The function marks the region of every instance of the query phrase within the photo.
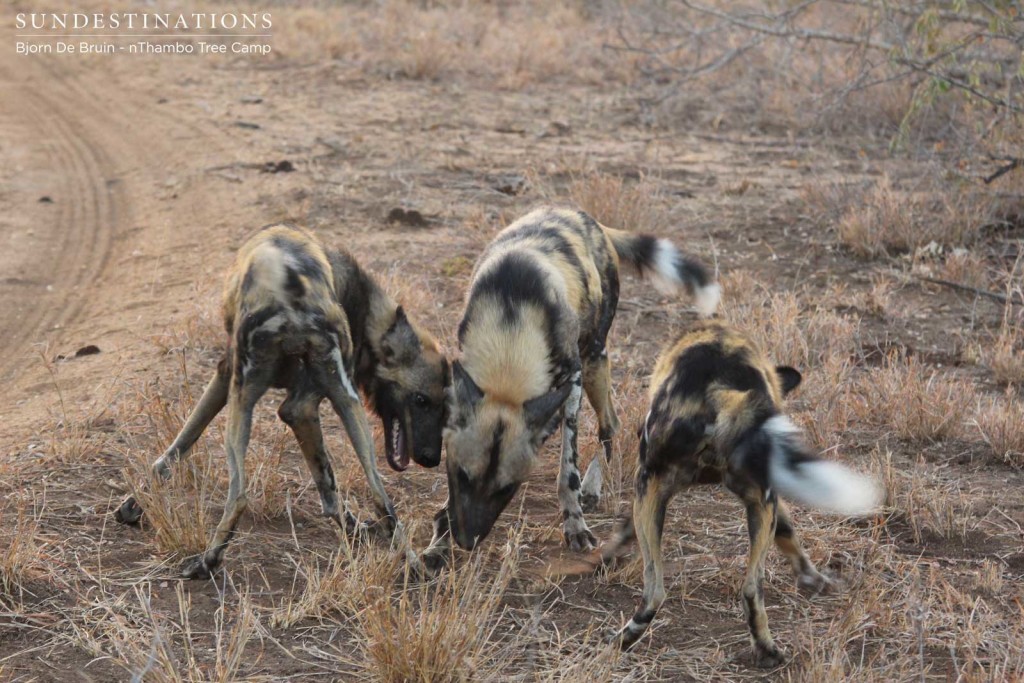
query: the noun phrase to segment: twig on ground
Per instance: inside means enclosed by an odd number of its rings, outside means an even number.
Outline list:
[[[969,292],[992,299],[1001,303],[1010,303],[1016,305],[1024,305],[1024,300],[1018,297],[1011,296],[974,287],[951,281],[919,275],[913,275],[917,279],[959,290]]]

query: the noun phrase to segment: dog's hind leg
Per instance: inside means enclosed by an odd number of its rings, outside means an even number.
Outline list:
[[[229,472],[228,496],[222,517],[206,550],[203,554],[186,562],[182,568],[182,575],[187,578],[208,578],[221,562],[226,548],[234,534],[237,522],[247,506],[245,465],[244,460],[251,432],[252,414],[256,403],[269,387],[273,376],[274,368],[272,363],[266,362],[247,368],[241,377],[234,378],[229,389],[226,444],[226,453]]]
[[[612,455],[612,439],[619,429],[619,421],[613,407],[610,362],[606,351],[602,351],[599,355],[583,363],[583,384],[588,400],[595,410],[598,420],[598,435],[603,451],[603,462],[600,452],[593,457],[582,482],[581,499],[582,508],[586,513],[597,508],[602,494],[603,480],[602,466],[610,463]]]
[[[818,571],[806,554],[795,531],[789,511],[784,502],[779,499],[776,515],[777,519],[774,537],[775,544],[790,562],[799,586],[815,593],[826,591],[831,587],[833,582]]]
[[[319,406],[322,396],[313,392],[312,387],[307,384],[304,377],[298,386],[292,388],[277,412],[279,417],[290,427],[298,442],[304,458],[320,496],[323,516],[333,519],[346,535],[353,536],[358,532],[358,521],[345,505],[340,509],[335,476],[325,444],[319,418]]]
[[[777,666],[784,661],[784,656],[774,643],[767,621],[763,588],[765,562],[768,550],[775,536],[777,498],[772,493],[767,496],[761,488],[753,485],[740,486],[737,481],[727,481],[727,485],[742,498],[746,507],[750,550],[746,574],[742,588],[743,606],[754,652],[755,662],[758,666],[769,668]]]
[[[675,493],[675,485],[667,474],[654,474],[643,468],[637,474],[637,497],[634,503],[633,522],[637,541],[642,554],[644,567],[644,579],[643,602],[632,618],[616,635],[621,648],[628,649],[645,633],[666,597],[664,582],[661,543],[668,502]]]
[[[171,477],[171,467],[189,454],[196,441],[226,404],[228,399],[230,376],[227,358],[223,358],[218,365],[216,373],[207,386],[199,401],[188,417],[185,424],[162,456],[156,460],[152,466],[153,476],[160,480],[165,480]],[[132,495],[126,499],[115,512],[115,519],[122,524],[136,524],[144,511]]]

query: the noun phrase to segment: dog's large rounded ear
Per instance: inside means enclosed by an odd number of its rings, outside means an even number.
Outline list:
[[[800,385],[802,378],[801,372],[789,366],[777,366],[776,371],[782,386],[783,396],[787,395]]]
[[[474,407],[483,397],[483,392],[464,368],[459,361],[452,362],[452,372],[454,395],[457,406]]]
[[[411,362],[421,350],[421,343],[416,333],[408,319],[402,307],[398,306],[395,315],[395,320],[382,337],[381,344],[382,362],[386,365],[393,366]]]
[[[566,401],[572,389],[572,381],[568,379],[561,385],[547,393],[526,401],[523,405],[525,420],[528,427],[534,431],[542,430],[551,423],[556,413]]]

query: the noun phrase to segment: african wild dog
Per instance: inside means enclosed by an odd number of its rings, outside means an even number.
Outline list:
[[[218,566],[246,504],[244,461],[254,406],[269,387],[285,388],[288,393],[277,414],[294,432],[320,495],[324,515],[330,517],[349,535],[371,529],[400,537],[400,526],[376,467],[373,442],[358,388],[366,393],[384,424],[387,461],[394,470],[404,470],[411,459],[429,468],[440,464],[448,367],[433,338],[410,322],[403,311],[345,251],[325,250],[310,232],[283,224],[265,227],[243,245],[226,279],[223,308],[229,346],[204,394],[170,447],[152,466],[158,479],[170,478],[170,467],[186,455],[218,412],[228,405],[226,451],[230,476],[228,499],[222,518],[205,553],[185,563],[182,574],[191,578],[206,577]],[[343,502],[340,512],[335,480],[319,422],[319,404],[326,397],[341,419],[367,477],[380,519],[372,525],[360,526]],[[132,497],[117,510],[118,521],[136,523],[143,511]]]
[[[478,261],[458,334],[462,357],[454,363],[448,422],[445,430],[449,500],[435,518],[435,536],[424,557],[432,571],[448,558],[450,530],[461,548],[472,549],[489,531],[529,473],[542,442],[558,427],[561,413],[562,449],[558,487],[565,542],[575,551],[591,549],[597,542],[584,521],[582,503],[595,506],[601,494],[601,456],[595,456],[582,483],[577,468],[577,415],[584,390],[597,413],[605,460],[611,456],[611,438],[619,427],[611,399],[610,371],[606,342],[618,303],[620,259],[633,269],[650,276],[669,291],[683,287],[695,296],[702,314],[712,313],[720,292],[701,264],[681,254],[669,241],[607,228],[580,211],[544,208],[525,215],[498,235]]]
[[[602,553],[607,562],[635,532],[644,560],[644,601],[629,623],[616,636],[624,650],[642,637],[665,598],[661,545],[667,506],[672,497],[686,485],[724,482],[745,504],[751,549],[742,595],[756,661],[765,667],[781,663],[783,656],[774,644],[767,622],[763,599],[764,560],[772,538],[790,562],[800,585],[816,590],[825,589],[830,581],[816,570],[799,543],[786,507],[779,497],[790,498],[802,504],[844,514],[863,514],[879,504],[879,493],[873,481],[839,464],[818,458],[802,441],[797,427],[782,412],[782,398],[800,384],[801,374],[793,368],[772,366],[749,339],[724,324],[710,322],[697,325],[659,358],[650,383],[651,406],[640,433],[639,462],[632,519]]]

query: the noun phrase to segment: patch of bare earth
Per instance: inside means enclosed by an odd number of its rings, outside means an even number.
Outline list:
[[[402,680],[756,680],[738,593],[748,548],[742,510],[729,492],[705,487],[681,493],[670,509],[665,544],[669,596],[648,637],[625,656],[605,645],[604,633],[621,625],[638,604],[642,579],[635,553],[603,577],[562,547],[555,490],[556,445],[546,447],[537,473],[478,553],[457,555],[455,570],[427,587],[410,583],[396,557],[382,546],[351,547],[324,519],[295,441],[274,415],[276,394],[261,403],[248,459],[251,503],[221,574],[211,582],[181,582],[176,567],[204,544],[224,500],[221,417],[171,483],[148,493],[150,513],[140,528],[117,526],[110,513],[174,436],[224,350],[219,308],[220,275],[252,229],[285,218],[310,226],[328,243],[351,249],[455,355],[454,333],[474,259],[499,229],[535,204],[576,204],[630,230],[653,229],[717,268],[725,287],[721,316],[744,328],[778,360],[805,373],[791,409],[817,447],[884,482],[886,506],[871,519],[837,519],[798,509],[793,516],[813,560],[842,582],[840,590],[818,597],[799,593],[781,556],[770,559],[765,586],[769,623],[790,660],[773,676],[790,680],[1011,680],[1024,677],[1022,586],[1024,566],[1022,308],[1018,178],[1011,172],[991,191],[968,177],[933,183],[943,157],[889,149],[908,99],[892,90],[845,102],[846,126],[806,121],[816,93],[799,88],[800,71],[764,73],[733,62],[716,76],[762,83],[741,93],[711,78],[668,91],[683,55],[610,48],[643,35],[663,10],[636,2],[614,11],[575,3],[504,5],[387,2],[359,7],[276,8],[273,58],[108,58],[80,61],[0,57],[1,109],[5,183],[0,198],[11,276],[1,279],[7,389],[0,404],[0,678],[6,680],[281,680],[291,677]],[[620,421],[603,507],[587,521],[603,540],[629,505],[647,378],[658,352],[694,319],[691,308],[627,277],[610,343]],[[384,470],[387,487],[420,547],[430,538],[430,517],[446,498],[443,472],[412,469],[400,475]],[[341,490],[366,513],[370,510],[364,478],[335,419],[322,415]],[[584,462],[598,453],[595,419],[586,406],[580,441]],[[834,56],[813,54],[834,79],[842,75]],[[792,84],[794,102],[764,84]]]

